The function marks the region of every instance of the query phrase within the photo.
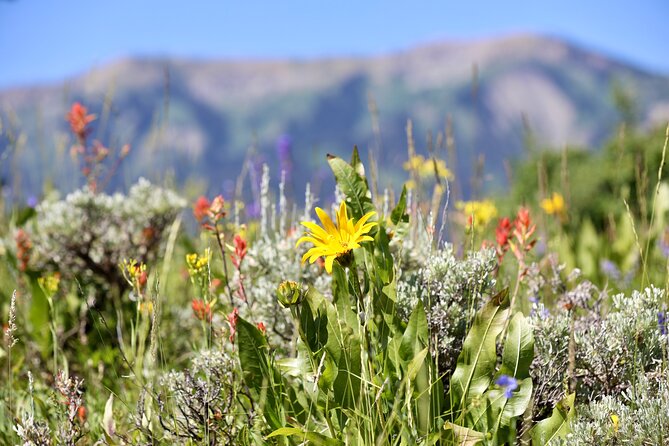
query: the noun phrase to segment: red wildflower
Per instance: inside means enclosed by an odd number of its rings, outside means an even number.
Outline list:
[[[228,315],[227,320],[228,324],[230,328],[230,334],[229,338],[230,342],[234,342],[234,340],[236,332],[236,327],[238,320],[238,309],[234,308],[232,312]]]
[[[509,246],[513,253],[522,265],[524,267],[524,259],[525,253],[531,250],[536,243],[536,239],[531,239],[536,229],[536,225],[532,224],[528,208],[520,208],[515,219],[513,234],[516,241],[508,240]]]
[[[146,226],[142,231],[142,238],[144,243],[148,245],[149,244],[150,244],[156,239],[157,231],[153,226]]]
[[[197,319],[201,320],[205,320],[210,323],[212,319],[212,313],[210,304],[206,303],[202,300],[198,299],[193,299],[192,304],[192,309],[194,314]]]
[[[87,416],[87,411],[85,407],[83,406],[79,406],[79,407],[77,410],[77,416],[79,420],[82,424],[85,423]]]
[[[522,233],[530,231],[533,232],[535,227],[531,225],[531,219],[530,214],[528,209],[522,206],[518,211],[514,224],[517,232],[518,231]]]
[[[235,235],[233,240],[234,246],[234,253],[231,253],[230,256],[233,264],[238,270],[244,258],[247,253],[247,243],[244,238],[239,235]]]
[[[498,225],[496,229],[496,240],[499,247],[504,247],[508,245],[508,240],[511,233],[512,226],[509,217],[505,217],[500,219]]]
[[[193,212],[195,219],[200,223],[207,215],[211,205],[211,202],[204,196],[200,196],[196,201],[193,207]]]
[[[220,279],[216,278],[213,278],[210,283],[209,290],[212,292],[214,292],[221,286],[222,282]]]
[[[16,249],[17,247],[16,255],[19,265],[19,270],[23,272],[27,270],[30,257],[32,249],[32,244],[27,233],[23,229],[19,229],[15,236]]]
[[[84,140],[90,131],[89,124],[96,119],[96,114],[88,114],[87,108],[82,105],[78,102],[75,102],[72,106],[67,115],[67,120],[68,120],[72,131],[80,140]]]
[[[210,219],[214,223],[226,216],[226,212],[224,210],[224,199],[221,195],[217,195],[213,200],[208,211],[208,215]]]
[[[264,323],[262,322],[258,322],[256,325],[257,327],[262,333],[264,336],[266,333],[266,327]]]

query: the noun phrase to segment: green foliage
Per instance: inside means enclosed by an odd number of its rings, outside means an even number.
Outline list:
[[[304,383],[298,386],[311,402],[312,420],[324,420],[330,440],[316,436],[313,426],[285,426],[273,432],[273,436],[281,435],[300,436],[316,444],[335,444],[339,441],[369,444],[392,442],[394,438],[413,443],[439,431],[438,427],[444,388],[436,375],[436,368],[429,353],[429,333],[426,315],[422,305],[416,306],[405,326],[400,321],[394,301],[396,293],[392,260],[385,224],[381,222],[373,243],[358,251],[346,268],[335,262],[333,270],[332,300],[328,300],[314,288],[285,283],[281,285],[278,293],[281,303],[289,308],[296,324],[302,348],[297,350],[304,353],[317,382],[317,394],[307,391]],[[351,214],[359,217],[374,209],[357,151],[354,151],[352,164],[330,155],[328,160],[351,209]],[[393,224],[406,223],[406,195],[403,194],[394,212]]]
[[[534,353],[534,341],[531,328],[521,313],[517,313],[508,321],[509,309],[508,294],[505,290],[492,298],[477,315],[464,343],[456,368],[450,380],[451,423],[446,425],[446,429],[451,435],[451,439],[459,444],[502,444],[514,435],[517,417],[522,415],[530,403],[533,387],[529,372]],[[503,376],[514,378],[517,386],[508,398],[507,391],[492,385]],[[501,365],[497,371],[497,340],[503,333],[509,323],[502,353]]]
[[[548,445],[552,442],[565,437],[570,431],[570,423],[574,421],[575,415],[574,402],[575,394],[572,393],[559,402],[554,409],[550,418],[541,421],[535,425],[531,431],[532,444],[539,446]]]

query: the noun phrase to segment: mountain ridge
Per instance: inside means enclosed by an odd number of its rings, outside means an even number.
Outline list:
[[[108,117],[97,137],[110,145],[130,142],[135,148],[131,167],[126,167],[125,177],[133,178],[159,168],[175,171],[178,181],[184,181],[194,172],[206,179],[211,190],[229,190],[250,145],[256,147],[256,164],[281,165],[275,143],[283,134],[292,138],[292,176],[299,191],[306,180],[319,181],[325,151],[347,154],[354,143],[364,149],[377,145],[368,108],[370,96],[376,104],[382,137],[379,158],[383,171],[393,177],[401,176],[401,160],[406,157],[406,119],[413,119],[417,145],[424,150],[426,132],[441,133],[450,116],[461,163],[453,169],[464,178],[478,155],[484,154],[497,178],[491,184],[500,184],[501,162],[521,155],[528,129],[541,145],[599,145],[620,121],[610,94],[615,84],[628,91],[635,102],[638,123],[645,127],[669,118],[669,77],[644,70],[553,37],[519,34],[499,39],[478,39],[474,41],[429,43],[405,50],[371,57],[362,56],[291,60],[195,60],[179,58],[124,58],[104,65],[61,84],[0,90],[0,118],[9,123],[11,115],[26,136],[26,148],[33,150],[40,132],[66,139],[67,125],[63,118],[70,103],[79,100],[100,116]],[[30,155],[21,161],[22,170],[30,169]],[[35,189],[39,175],[34,174],[28,187]],[[229,177],[221,184],[219,176]]]

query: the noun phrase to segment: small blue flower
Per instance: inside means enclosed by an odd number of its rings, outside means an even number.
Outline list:
[[[30,208],[34,208],[37,206],[38,202],[37,196],[31,195],[27,198],[26,203],[26,205]]]
[[[506,375],[502,375],[494,382],[499,386],[504,388],[504,392],[506,399],[511,398],[513,393],[518,387],[518,381],[513,377]]]
[[[667,313],[664,311],[659,311],[657,314],[659,330],[662,335],[667,335],[667,330],[668,326]]]
[[[619,281],[622,275],[616,264],[612,261],[608,259],[602,259],[600,262],[600,268],[603,273],[610,279],[614,281]]]

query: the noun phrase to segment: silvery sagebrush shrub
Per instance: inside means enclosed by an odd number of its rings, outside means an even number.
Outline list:
[[[172,191],[152,184],[143,178],[131,187],[127,195],[116,193],[112,195],[92,192],[86,187],[69,194],[62,200],[47,199],[37,206],[36,215],[29,227],[31,239],[34,245],[34,267],[41,270],[57,270],[84,283],[90,283],[106,288],[117,286],[122,290],[128,287],[117,265],[126,257],[131,257],[145,263],[151,263],[156,259],[160,243],[166,230],[186,204],[184,200]]]
[[[616,395],[606,395],[599,399],[577,407],[577,418],[571,425],[571,431],[561,443],[565,445],[611,445],[662,446],[669,445],[669,383],[665,370],[664,374],[639,374],[633,386]]]
[[[28,383],[30,403],[28,408],[16,422],[12,428],[24,446],[60,445],[67,446],[75,446],[87,433],[86,423],[88,418],[84,402],[84,380],[68,376],[65,372],[59,371],[55,377],[54,385],[57,395],[52,396],[50,404],[45,406],[40,398],[40,405],[36,405],[33,375],[28,371]],[[36,406],[40,408],[40,412],[47,410],[46,414],[37,414]],[[55,422],[55,427],[50,426],[49,421]]]
[[[159,384],[158,409],[157,413],[160,425],[165,432],[165,440],[177,444],[207,443],[212,444],[236,444],[245,436],[250,436],[249,429],[256,427],[255,431],[261,431],[262,417],[257,417],[249,396],[242,383],[237,361],[232,358],[229,353],[223,350],[206,350],[198,353],[192,360],[190,367],[184,370],[167,372],[161,377]],[[246,406],[242,406],[241,400],[249,402]]]
[[[435,341],[433,354],[438,355],[442,371],[453,370],[472,318],[483,302],[483,297],[493,291],[496,283],[494,272],[497,264],[495,250],[489,249],[468,252],[463,259],[458,259],[455,255],[453,246],[448,244],[442,248],[434,251],[426,257],[421,267],[416,271],[404,271],[398,283],[397,303],[403,318],[407,318],[420,299],[426,310],[431,336]]]
[[[563,396],[568,384],[569,344],[570,329],[574,331],[574,375],[577,381],[576,391],[577,401],[581,403],[608,396],[617,395],[633,386],[638,377],[647,373],[661,373],[663,352],[666,347],[667,338],[658,324],[658,314],[663,310],[664,294],[662,290],[652,287],[639,291],[633,291],[630,296],[619,294],[612,297],[610,305],[605,313],[600,297],[584,305],[587,296],[593,296],[594,287],[588,281],[583,281],[571,291],[566,293],[556,311],[550,314],[544,311],[543,303],[535,304],[531,318],[535,336],[535,359],[532,369],[532,375],[535,386],[535,401],[543,403],[535,408],[535,414],[548,409]],[[575,304],[582,301],[580,311]]]

